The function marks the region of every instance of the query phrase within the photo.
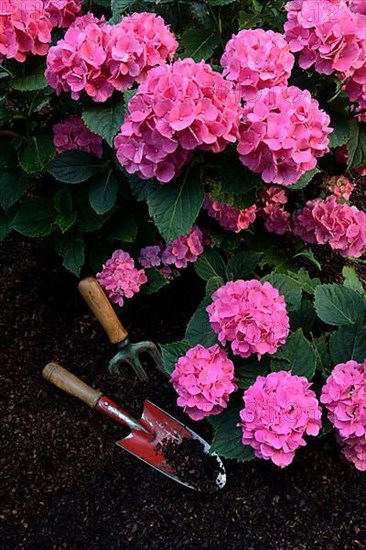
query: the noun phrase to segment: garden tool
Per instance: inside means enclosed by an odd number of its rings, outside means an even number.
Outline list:
[[[118,423],[128,427],[131,431],[128,436],[116,442],[116,444],[167,476],[176,481],[192,489],[200,491],[205,490],[204,486],[200,486],[185,478],[179,468],[172,466],[165,451],[170,445],[174,445],[179,451],[179,446],[188,440],[195,440],[199,442],[199,453],[205,453],[207,459],[214,462],[215,473],[211,481],[207,475],[207,470],[202,473],[210,490],[219,490],[226,484],[226,475],[224,467],[219,457],[214,452],[209,456],[209,444],[194,432],[149,401],[145,401],[141,418],[137,420],[101,392],[89,386],[67,370],[55,363],[50,363],[44,367],[42,374],[44,378],[59,388],[83,401],[90,407],[106,415]],[[194,457],[182,455],[184,465]]]
[[[121,323],[102,288],[94,277],[89,277],[80,281],[79,286],[79,290],[87,304],[104,329],[112,344],[116,344],[119,350],[117,354],[110,361],[108,367],[111,372],[119,374],[121,364],[126,363],[132,367],[140,378],[147,382],[148,378],[140,360],[140,355],[144,353],[148,354],[152,359],[160,370],[163,370],[161,355],[157,346],[152,341],[144,341],[137,343],[131,343],[128,338],[128,333]]]

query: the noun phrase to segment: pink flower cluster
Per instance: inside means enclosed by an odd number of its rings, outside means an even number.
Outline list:
[[[294,375],[287,371],[271,372],[267,377],[258,376],[253,385],[246,390],[243,397],[245,406],[240,413],[242,430],[242,443],[252,447],[256,456],[265,460],[270,460],[276,465],[283,468],[290,464],[293,460],[297,449],[306,445],[304,435],[318,436],[321,426],[321,410],[314,391],[310,390],[311,385],[305,377]]]
[[[262,90],[260,101],[248,101],[244,108],[243,121],[239,129],[239,141],[237,149],[242,163],[255,173],[261,173],[263,180],[267,183],[275,183],[283,185],[290,185],[298,181],[303,174],[316,166],[317,158],[328,152],[328,134],[332,131],[329,126],[330,118],[319,106],[318,102],[312,98],[310,92],[293,86],[289,87],[274,87],[270,89]]]
[[[161,256],[163,265],[168,266],[174,265],[177,268],[186,268],[188,264],[196,261],[199,255],[203,253],[204,249],[203,236],[202,231],[196,226],[194,226],[187,235],[182,236],[168,243]]]
[[[301,68],[308,69],[314,65],[317,72],[328,75],[334,73],[345,83],[345,88],[350,97],[351,101],[358,102],[361,109],[366,109],[366,76],[365,69],[366,41],[365,33],[366,19],[364,14],[365,8],[358,2],[351,2],[344,0],[319,0],[315,2],[311,0],[292,0],[285,6],[289,17],[285,25],[285,36],[288,41],[293,52],[300,52],[299,64]]]
[[[24,62],[30,54],[46,56],[51,40],[51,30],[57,26],[67,26],[81,10],[81,0],[5,0],[0,6],[0,63],[5,58],[10,59],[14,58],[17,62]]]
[[[129,102],[129,113],[114,142],[119,162],[132,174],[136,173],[141,179],[157,178],[159,182],[166,183],[173,179],[197,148],[217,153],[223,151],[228,143],[235,143],[241,111],[240,103],[236,100],[231,83],[227,82],[205,62],[197,63],[189,59],[179,60],[172,64],[160,66],[149,71],[144,82],[140,85],[136,94]]]
[[[91,132],[85,125],[80,116],[72,115],[62,122],[58,123],[53,126],[53,132],[54,136],[53,141],[58,154],[66,151],[75,150],[81,150],[101,158],[103,154],[102,139],[101,137]]]
[[[326,191],[332,193],[337,200],[344,199],[349,200],[352,193],[355,187],[352,183],[347,177],[343,176],[330,176],[324,179],[323,185]]]
[[[290,213],[285,210],[283,205],[285,205],[288,201],[285,189],[275,186],[269,186],[262,191],[260,195],[262,206],[259,210],[259,215],[265,220],[265,227],[267,231],[280,235],[285,234],[290,228]]]
[[[293,221],[293,233],[309,244],[329,244],[333,250],[337,251],[344,257],[353,257],[357,258],[363,255],[366,250],[366,214],[354,206],[350,206],[345,203],[337,203],[336,199],[333,195],[324,199],[317,199],[308,201],[305,207],[297,212]]]
[[[149,13],[140,13],[125,17],[120,23],[114,26],[107,24],[104,18],[98,19],[89,12],[87,15],[76,19],[67,31],[63,39],[59,40],[55,46],[50,48],[47,58],[46,78],[58,95],[63,91],[71,92],[71,98],[78,100],[83,90],[96,102],[105,102],[112,94],[115,89],[125,90],[131,87],[134,81],[141,81],[152,66],[171,60],[178,45],[175,38],[160,16]]]
[[[227,341],[231,342],[231,348],[234,354],[246,358],[256,352],[259,360],[265,353],[274,354],[280,346],[285,343],[289,332],[289,321],[284,298],[269,282],[261,283],[257,280],[239,280],[234,282],[228,282],[212,294],[212,303],[207,308],[210,323],[221,344],[225,345]]]
[[[294,57],[283,35],[270,30],[266,31],[262,29],[245,29],[232,37],[226,45],[220,64],[224,68],[223,76],[237,84],[237,88],[241,96],[245,98],[251,98],[259,90],[279,85],[287,85],[294,63]]]
[[[360,364],[353,360],[350,361],[336,365],[323,387],[320,400],[326,407],[328,411],[328,417],[330,421],[335,427],[341,441],[344,453],[348,459],[352,461],[359,470],[366,470],[366,360]]]
[[[108,261],[104,264],[101,272],[96,275],[97,280],[106,292],[110,300],[122,307],[124,303],[124,298],[132,298],[134,294],[139,292],[141,286],[147,282],[147,278],[143,269],[139,270],[135,268],[135,263],[129,254],[121,250],[116,250]]]
[[[184,356],[179,358],[171,377],[171,381],[179,396],[177,402],[193,420],[200,420],[205,417],[220,414],[226,407],[230,396],[237,388],[234,375],[234,365],[225,352],[216,344],[207,349],[199,344],[189,350]]]
[[[147,246],[141,249],[139,257],[139,262],[143,268],[148,268],[159,267],[161,264],[161,259],[162,247],[158,245],[151,246]]]
[[[243,209],[238,209],[228,205],[211,200],[208,194],[206,195],[203,207],[207,212],[210,217],[218,221],[221,226],[225,229],[237,233],[248,228],[255,220],[257,209],[256,205]]]

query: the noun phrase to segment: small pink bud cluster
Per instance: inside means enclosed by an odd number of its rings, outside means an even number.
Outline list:
[[[227,43],[220,64],[224,68],[223,76],[237,84],[238,91],[242,97],[250,99],[259,90],[279,85],[287,85],[294,63],[294,57],[283,35],[270,30],[266,31],[262,29],[248,29],[240,31],[237,35],[233,35],[231,40]]]
[[[350,461],[354,463],[357,469],[366,471],[366,360],[362,363],[358,363],[351,359],[349,362],[337,364],[323,387],[320,400],[326,407],[328,411],[328,417],[330,421],[334,426],[338,435],[345,455]]]
[[[365,69],[366,39],[365,35],[366,17],[363,13],[365,9],[360,3],[341,0],[293,0],[286,5],[288,19],[285,25],[285,36],[293,52],[300,52],[299,64],[301,68],[308,69],[314,65],[317,72],[329,75],[335,72],[345,85],[345,89],[351,100],[358,103],[360,109],[366,109],[366,77]]]
[[[218,221],[221,226],[225,229],[237,233],[248,228],[255,220],[257,209],[256,205],[243,209],[238,209],[228,205],[211,200],[208,194],[206,195],[203,207],[207,212],[210,217]]]
[[[184,411],[194,420],[200,420],[207,416],[218,415],[226,408],[230,396],[237,388],[234,375],[234,365],[225,352],[216,344],[207,349],[199,344],[189,350],[184,356],[179,358],[171,377],[171,381],[179,396],[177,402],[178,406],[183,407]]]
[[[339,252],[341,256],[358,258],[363,255],[366,250],[366,214],[355,206],[351,206],[345,203],[337,203],[335,196],[331,196],[324,199],[317,199],[308,201],[305,207],[297,212],[293,221],[293,233],[309,244],[324,244],[328,243],[332,249]]]
[[[85,125],[80,116],[72,115],[60,123],[58,123],[53,126],[53,132],[54,136],[53,141],[58,154],[66,151],[75,150],[81,150],[101,158],[103,154],[102,138],[89,130]]]
[[[321,410],[315,394],[310,388],[311,384],[305,377],[294,375],[287,371],[271,372],[267,377],[258,376],[253,385],[246,390],[243,397],[245,406],[240,413],[242,430],[242,443],[252,447],[256,456],[265,460],[270,460],[276,465],[283,468],[291,464],[298,448],[306,445],[304,435],[318,436],[321,426]]]
[[[134,261],[128,253],[121,250],[116,250],[108,261],[104,264],[101,272],[96,275],[97,280],[106,292],[110,300],[122,307],[124,303],[124,298],[132,298],[134,294],[139,292],[141,286],[147,282],[147,278],[143,269],[140,270],[136,269]]]
[[[188,58],[169,65],[163,65],[149,71],[144,82],[139,87],[136,94],[128,103],[129,113],[114,142],[119,162],[132,174],[136,173],[141,179],[149,179],[155,176],[161,184],[171,181],[191,156],[196,148],[217,153],[223,151],[228,143],[235,143],[241,109],[233,91],[233,85],[223,79],[222,75],[216,72],[207,64],[203,62],[197,63]]]
[[[288,201],[285,189],[275,186],[271,186],[264,189],[260,194],[262,206],[259,210],[259,215],[265,220],[265,227],[267,231],[280,235],[285,234],[290,228],[290,213],[285,210],[283,205],[285,205]]]
[[[267,183],[275,183],[283,185],[290,185],[298,181],[303,174],[316,166],[317,158],[322,156],[329,151],[328,147],[329,141],[328,136],[331,132],[329,116],[320,108],[318,103],[307,90],[301,90],[295,86],[288,87],[275,87],[262,91],[260,100],[248,101],[244,108],[243,121],[239,129],[239,141],[237,149],[242,163],[255,173],[261,173],[263,181]]]
[[[231,348],[234,354],[246,358],[255,353],[257,354],[259,361],[264,354],[274,354],[280,346],[285,343],[289,332],[289,321],[284,298],[269,282],[261,283],[257,280],[240,280],[233,282],[228,282],[212,294],[212,303],[207,308],[210,323],[221,344],[225,345],[227,341],[231,342]]]
[[[126,17],[117,25],[108,25],[104,18],[98,19],[90,13],[85,16],[76,19],[67,31],[63,39],[59,40],[55,46],[50,48],[47,58],[46,78],[58,95],[63,91],[70,92],[73,99],[78,100],[83,90],[96,102],[105,102],[112,94],[115,89],[126,90],[136,81],[140,82],[151,67],[172,59],[178,44],[175,38],[160,16],[149,13],[137,13]]]
[[[342,199],[349,200],[353,191],[355,187],[347,177],[343,176],[330,176],[324,179],[323,186],[327,192],[329,192],[334,195],[334,197],[338,200]]]

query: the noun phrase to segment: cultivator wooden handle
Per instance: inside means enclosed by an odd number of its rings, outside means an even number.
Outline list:
[[[91,276],[80,281],[78,288],[85,301],[97,319],[103,327],[111,343],[115,344],[119,344],[127,339],[128,333],[121,323],[103,290],[96,279]]]
[[[59,365],[55,363],[50,363],[45,366],[42,372],[42,376],[57,387],[78,398],[92,408],[95,408],[103,393],[89,386],[70,372]]]

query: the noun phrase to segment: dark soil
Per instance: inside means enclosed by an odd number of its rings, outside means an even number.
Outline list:
[[[366,535],[366,477],[343,459],[331,437],[311,443],[299,452],[293,464],[282,471],[263,461],[241,464],[225,461],[228,481],[224,489],[210,496],[189,490],[160,474],[113,444],[122,434],[121,427],[86,407],[83,403],[57,389],[42,379],[41,370],[47,362],[54,359],[136,415],[141,411],[143,401],[147,397],[205,437],[210,438],[208,425],[188,422],[175,405],[175,395],[167,380],[152,365],[148,367],[150,382],[142,383],[127,366],[120,377],[107,372],[106,365],[114,351],[78,295],[74,278],[65,275],[65,271],[54,266],[54,260],[34,249],[33,245],[11,238],[0,246],[1,333],[0,338],[1,425],[0,430],[0,550],[37,549],[188,549],[339,549],[364,548]],[[139,296],[125,318],[133,341],[149,338],[164,342],[181,339],[183,328],[200,298],[193,291],[188,277],[163,290],[160,295],[147,298]]]

